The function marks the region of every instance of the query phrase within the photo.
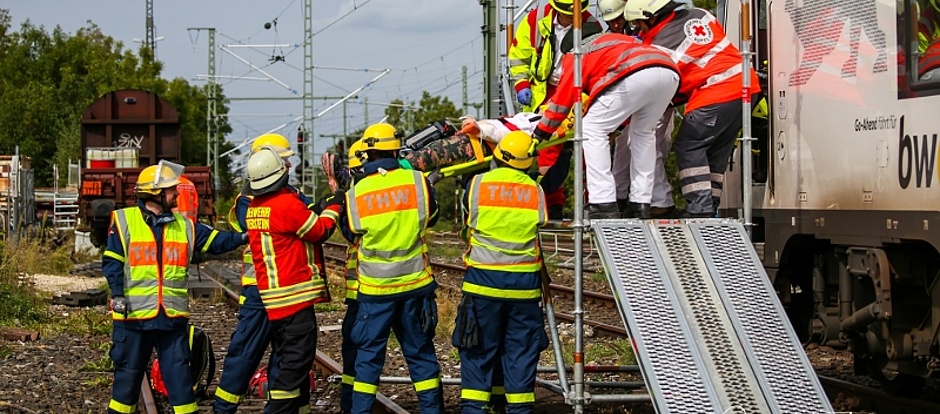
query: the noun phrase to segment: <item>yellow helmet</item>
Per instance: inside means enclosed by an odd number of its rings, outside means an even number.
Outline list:
[[[569,15],[573,15],[574,5],[574,0],[549,0],[549,2],[555,10],[562,14]],[[581,0],[581,7],[582,11],[587,11],[589,4],[589,0]]]
[[[348,168],[353,169],[362,167],[363,163],[361,157],[366,154],[361,154],[362,150],[364,149],[362,140],[358,140],[350,145],[348,155]]]
[[[514,168],[522,170],[526,170],[532,165],[534,156],[534,140],[530,135],[522,131],[513,131],[504,136],[494,150],[494,159],[509,165]]]
[[[149,166],[143,169],[138,176],[135,188],[136,193],[151,195],[159,195],[163,189],[171,188],[180,184],[180,179],[185,168],[181,165],[162,160],[158,164]]]
[[[401,142],[400,138],[396,136],[396,131],[395,127],[387,123],[378,123],[369,126],[364,132],[361,141],[364,146],[363,150],[397,151],[401,149]]]
[[[262,147],[267,146],[274,147],[277,151],[279,156],[283,158],[294,156],[295,152],[291,148],[290,144],[287,138],[282,135],[275,133],[266,133],[256,138],[253,142],[251,148],[252,153]]]

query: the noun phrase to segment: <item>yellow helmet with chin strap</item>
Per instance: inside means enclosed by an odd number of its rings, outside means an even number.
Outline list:
[[[251,148],[252,153],[262,147],[269,146],[275,148],[279,156],[283,158],[294,156],[295,152],[291,148],[290,143],[287,138],[282,135],[275,133],[266,133],[256,138],[253,142]]]
[[[362,140],[358,140],[350,145],[348,155],[348,168],[353,169],[362,167],[363,164],[361,156],[362,157],[366,156],[362,152],[364,145]]]
[[[165,189],[173,188],[180,184],[180,179],[185,168],[184,166],[167,161],[161,160],[158,164],[149,166],[143,169],[138,176],[135,186],[135,193],[154,196],[159,195]]]
[[[495,149],[493,158],[498,161],[506,164],[516,169],[525,170],[531,167],[535,153],[535,143],[533,139],[529,134],[522,131],[513,131],[504,136]]]
[[[378,123],[369,126],[364,132],[361,141],[364,144],[362,150],[397,151],[402,148],[401,139],[397,136],[395,127],[387,123]]]

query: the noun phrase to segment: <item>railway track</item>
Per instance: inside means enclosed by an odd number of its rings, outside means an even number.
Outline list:
[[[231,288],[228,279],[233,275],[226,275],[226,273],[232,271],[220,265],[212,265],[202,266],[202,270],[209,279],[216,283],[223,293],[224,298],[231,303],[237,305],[238,303],[239,294]],[[315,364],[316,368],[329,376],[342,374],[342,366],[319,349],[316,351]],[[376,398],[377,403],[373,410],[374,413],[391,414],[407,414],[409,412],[388,397],[381,393],[377,393]],[[257,407],[259,412],[264,406]],[[243,407],[239,410],[245,411]]]

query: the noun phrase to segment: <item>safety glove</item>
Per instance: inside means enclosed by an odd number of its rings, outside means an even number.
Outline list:
[[[129,301],[126,297],[122,296],[117,296],[111,299],[111,308],[113,312],[123,315],[126,320],[128,314],[130,310]]]
[[[517,92],[517,101],[521,104],[527,106],[531,104],[533,96],[530,88],[524,88]]]

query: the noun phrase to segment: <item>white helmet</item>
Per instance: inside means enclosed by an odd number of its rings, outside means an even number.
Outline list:
[[[259,195],[264,194],[278,190],[286,184],[287,170],[285,163],[279,154],[277,148],[270,146],[264,146],[257,149],[250,156],[247,163],[247,170],[249,181],[249,185],[254,195]]]
[[[627,0],[599,0],[597,4],[598,11],[604,21],[608,22],[622,16]]]
[[[623,9],[624,17],[628,22],[639,20],[647,20],[663,11],[668,7],[671,7],[670,10],[675,8],[674,3],[678,3],[685,4],[685,1],[662,0],[627,0],[625,8]]]

